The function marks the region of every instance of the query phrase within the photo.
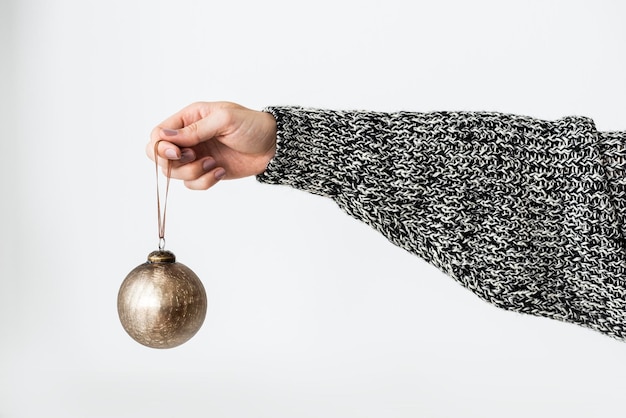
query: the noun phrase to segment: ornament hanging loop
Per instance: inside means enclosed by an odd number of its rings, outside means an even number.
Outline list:
[[[170,160],[167,160],[166,178],[167,176],[165,194],[163,204],[163,209],[161,212],[161,201],[159,187],[159,180],[158,147],[159,143],[163,140],[160,140],[155,143],[154,150],[154,156],[156,172],[156,188],[157,208],[158,230],[159,242],[158,247],[160,251],[163,251],[165,247],[165,229],[166,219],[167,201],[168,197],[172,166]]]

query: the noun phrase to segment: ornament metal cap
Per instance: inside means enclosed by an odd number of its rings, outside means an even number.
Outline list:
[[[166,250],[158,250],[152,252],[148,255],[147,260],[150,263],[175,263],[176,259],[175,254],[171,252]]]

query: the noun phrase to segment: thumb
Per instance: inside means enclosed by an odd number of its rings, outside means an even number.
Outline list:
[[[225,119],[222,111],[217,111],[211,113],[207,116],[197,121],[183,127],[176,129],[164,126],[161,127],[159,134],[160,139],[170,142],[180,147],[192,147],[215,137],[222,131],[225,126]]]

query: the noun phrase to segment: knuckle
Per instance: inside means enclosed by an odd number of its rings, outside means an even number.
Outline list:
[[[189,125],[185,128],[188,130],[189,136],[195,140],[199,140],[199,127],[197,122]]]
[[[229,126],[233,123],[234,117],[232,109],[223,108],[219,108],[221,109],[216,110],[214,116],[221,126]]]

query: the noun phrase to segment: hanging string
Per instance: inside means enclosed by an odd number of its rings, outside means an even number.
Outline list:
[[[167,167],[165,195],[163,205],[163,211],[161,211],[161,202],[159,188],[159,180],[158,145],[161,141],[156,141],[154,148],[154,156],[156,171],[156,189],[157,201],[158,223],[158,229],[159,243],[158,247],[160,251],[163,251],[165,247],[165,228],[166,218],[167,202],[169,191],[170,180],[172,167],[171,166],[171,161],[167,159]]]

